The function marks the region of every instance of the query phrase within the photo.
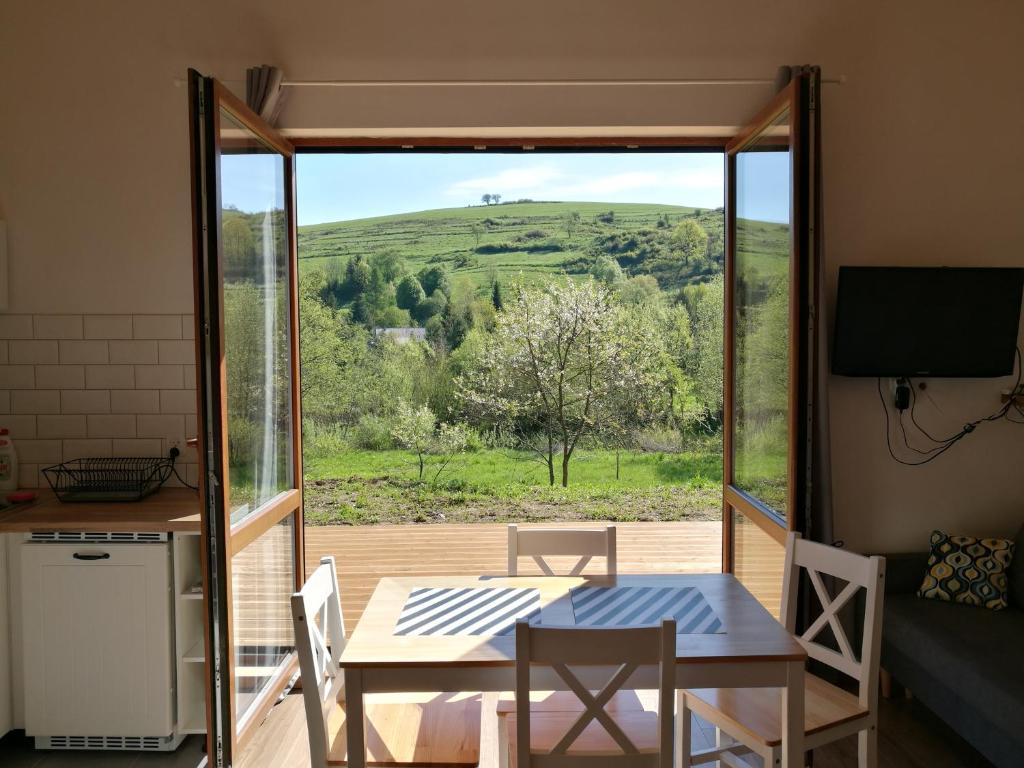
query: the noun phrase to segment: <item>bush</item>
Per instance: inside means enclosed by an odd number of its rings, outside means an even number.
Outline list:
[[[321,424],[312,420],[304,420],[302,433],[304,454],[310,458],[330,457],[346,452],[350,447],[344,433],[343,427],[338,424]]]
[[[358,421],[353,431],[352,442],[355,447],[368,450],[386,450],[396,447],[391,432],[393,425],[392,420],[387,418],[373,415],[363,415]]]

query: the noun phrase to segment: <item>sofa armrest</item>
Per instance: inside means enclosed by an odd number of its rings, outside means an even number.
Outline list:
[[[903,594],[916,592],[920,587],[925,575],[929,557],[929,553],[897,553],[885,555],[886,561],[885,594]]]

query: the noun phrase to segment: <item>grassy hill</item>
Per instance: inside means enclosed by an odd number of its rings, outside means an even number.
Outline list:
[[[321,267],[330,274],[342,270],[350,257],[394,249],[414,272],[429,264],[443,264],[456,280],[464,276],[483,289],[495,278],[533,283],[560,273],[583,274],[602,252],[617,259],[629,275],[654,273],[665,290],[705,279],[722,268],[711,252],[707,262],[684,269],[658,269],[654,262],[671,258],[670,234],[685,217],[695,219],[708,231],[713,247],[721,248],[723,219],[721,209],[705,210],[670,205],[576,202],[520,202],[433,210],[304,226],[298,229],[298,253],[302,269]],[[580,217],[576,227],[568,227],[567,218],[575,211]]]

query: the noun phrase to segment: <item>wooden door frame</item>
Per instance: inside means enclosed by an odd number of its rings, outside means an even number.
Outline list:
[[[298,285],[295,195],[294,146],[219,82],[190,70],[192,174],[193,184],[193,231],[198,420],[198,447],[202,545],[207,685],[207,750],[212,764],[233,762],[298,669],[296,653],[292,652],[246,710],[240,721],[236,711],[233,635],[232,557],[285,518],[292,516],[295,586],[298,591],[304,582],[301,426],[301,391],[299,373]],[[224,259],[220,226],[221,109],[284,158],[285,211],[288,237],[290,410],[292,419],[293,489],[285,490],[235,526],[230,522],[230,484],[227,447],[227,379],[224,331]],[[220,725],[225,721],[231,723],[230,733],[222,734]],[[220,678],[210,661],[219,659]],[[202,112],[197,114],[194,106],[202,98]],[[218,628],[216,645],[213,641],[213,627]],[[204,168],[212,172],[212,180],[204,176]],[[206,413],[207,400],[213,411]]]
[[[807,155],[805,147],[806,75],[794,79],[773,98],[725,147],[726,168],[724,373],[723,476],[723,571],[734,572],[733,510],[737,510],[784,548],[788,532],[801,529],[806,500],[800,490],[801,467],[806,457],[806,425],[803,405],[806,401],[806,382],[800,371],[807,358],[806,339],[801,327],[807,311],[802,289],[806,279],[808,244],[806,240],[808,190],[805,182]],[[784,521],[772,510],[734,485],[733,420],[735,373],[734,345],[735,335],[735,289],[736,155],[755,141],[788,110],[789,115],[787,144],[790,149],[791,187],[790,258],[789,366],[787,483],[789,508]]]

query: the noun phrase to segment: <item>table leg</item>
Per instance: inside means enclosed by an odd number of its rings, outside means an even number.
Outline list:
[[[344,668],[345,686],[347,763],[348,768],[365,768],[366,763],[365,746],[364,702],[362,674],[361,669]]]
[[[804,662],[788,662],[786,673],[787,684],[783,690],[781,719],[782,729],[782,768],[805,768],[804,736],[805,734],[804,719]]]

